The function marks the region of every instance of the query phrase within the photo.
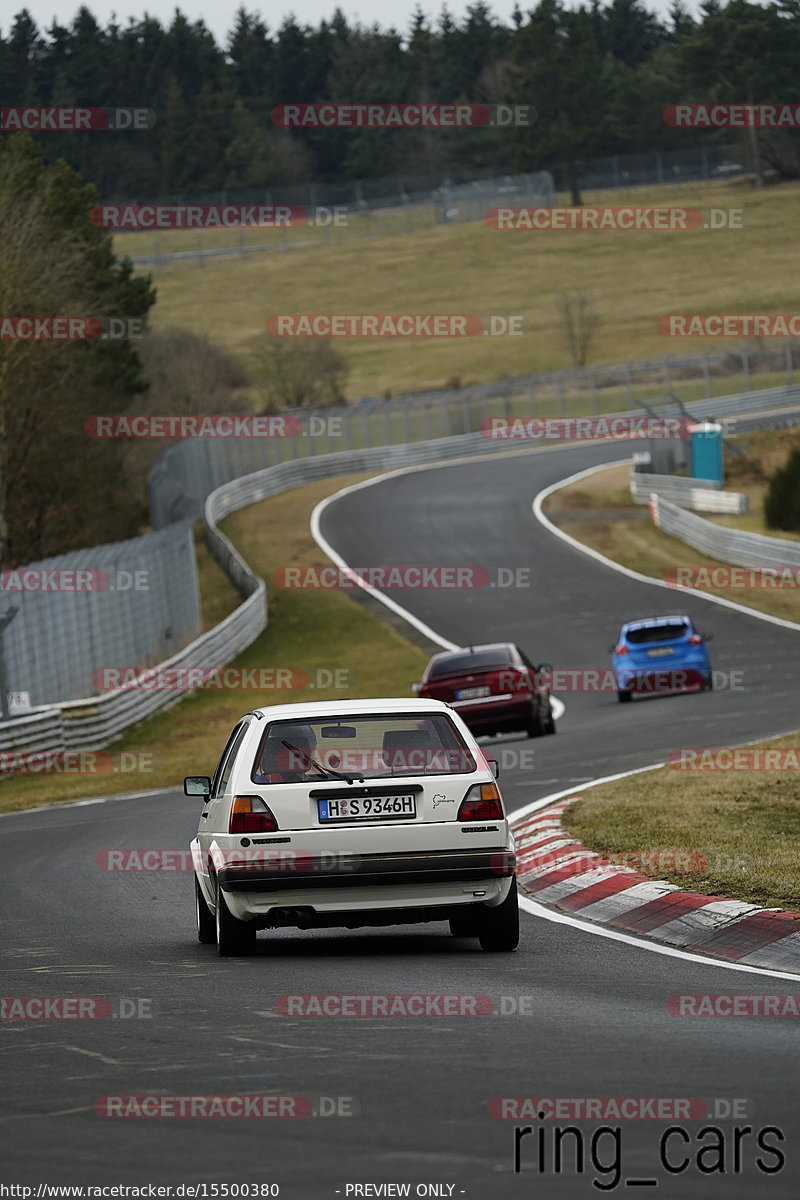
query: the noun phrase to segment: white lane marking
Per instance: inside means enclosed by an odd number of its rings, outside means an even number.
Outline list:
[[[310,519],[310,531],[315,541],[323,551],[339,568],[348,572],[354,583],[397,615],[406,621],[436,644],[447,650],[461,649],[459,645],[443,637],[409,611],[364,580],[331,545],[321,532],[320,522],[322,514],[330,504],[350,494],[393,478],[423,470],[431,470],[458,464],[458,459],[442,463],[420,465],[395,470],[346,487],[320,501],[313,510]],[[565,704],[553,695],[551,702],[553,716],[556,721],[564,714]],[[491,457],[505,457],[499,454]]]
[[[519,899],[520,907],[532,915],[554,923],[567,925],[593,935],[624,943],[643,950],[661,954],[668,957],[678,958],[715,969],[723,969],[753,974],[772,979],[784,979],[798,983],[798,974],[768,970],[737,963],[731,963],[638,938],[628,934],[601,926],[596,926],[539,904],[520,893]]]
[[[177,786],[124,794],[116,794],[72,801],[58,802],[48,805],[43,805],[32,808],[14,810],[0,813],[0,817],[25,816],[35,813],[44,812],[57,812],[63,809],[101,804],[116,801],[133,800],[168,794],[177,790]]]
[[[533,513],[537,520],[554,535],[583,554],[632,579],[670,590],[673,595],[691,594],[696,597],[782,627],[799,631],[800,623],[777,617],[717,596],[691,588],[678,587],[623,566],[567,534],[553,523],[544,513],[542,505],[549,496],[564,487],[588,477],[600,471],[632,461],[626,458],[580,471],[540,491],[532,502]]]

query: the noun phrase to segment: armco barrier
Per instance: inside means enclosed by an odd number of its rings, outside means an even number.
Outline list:
[[[311,481],[349,473],[381,471],[487,453],[502,448],[502,444],[488,442],[479,432],[473,432],[454,437],[300,458],[255,471],[238,478],[218,481],[200,497],[185,494],[179,482],[164,498],[167,508],[200,505],[209,549],[245,597],[243,603],[221,623],[160,665],[161,669],[203,667],[211,669],[226,665],[257,638],[268,620],[266,588],[262,579],[257,578],[227,538],[217,529],[217,522],[230,513],[259,500]],[[177,703],[183,692],[130,688],[41,710],[41,726],[28,716],[29,750],[39,749],[36,730],[40,728],[42,744],[54,737],[60,720],[65,748],[100,749],[119,737],[123,731],[155,712]],[[797,396],[787,396],[792,389],[772,389],[770,393],[750,394],[750,409],[781,407],[774,394],[784,394],[783,405],[800,402],[800,388]],[[13,744],[17,721],[0,723],[0,749],[5,738]],[[726,415],[726,397],[715,401],[715,415]],[[232,465],[218,458],[215,469],[223,471]],[[157,474],[159,488],[169,481],[161,470]],[[694,520],[701,520],[673,506],[676,512]],[[731,533],[713,525],[709,527],[719,534]],[[211,441],[180,444],[210,446]],[[519,448],[519,443],[509,443],[508,448]]]
[[[343,422],[339,453],[346,453],[360,442],[367,446],[363,453],[382,453],[391,449],[392,435],[398,436],[397,452],[407,447],[440,447],[434,457],[445,456],[445,447],[456,446],[459,454],[502,447],[504,443],[487,441],[477,431],[481,421],[491,416],[513,416],[527,381],[510,380],[480,388],[467,388],[455,393],[427,393],[430,411],[423,420],[418,410],[425,396],[398,397],[396,401],[383,402],[379,409],[356,404],[345,410],[326,409],[325,414]],[[172,445],[158,458],[149,475],[151,521],[155,528],[201,516],[205,499],[211,491],[234,479],[272,466],[289,468],[309,457],[329,458],[334,438],[325,437],[326,454],[317,454],[322,436],[283,438],[189,438]],[[800,386],[792,385],[693,402],[688,406],[692,418],[729,418],[729,432],[736,432],[738,414],[770,412],[800,406]],[[433,438],[424,435],[416,442],[410,432],[414,427],[423,434],[435,424],[445,428],[447,436]],[[673,417],[680,411],[673,405],[653,405],[652,415]],[[604,414],[608,419],[630,417],[632,412]],[[287,462],[278,463],[281,454],[292,455]],[[370,443],[378,438],[381,444],[370,448]],[[776,424],[786,418],[777,415]]]
[[[715,560],[746,568],[800,566],[800,543],[727,528],[716,524],[685,510],[657,493],[652,494],[650,506],[651,517],[654,523],[666,533],[676,537]]]
[[[735,514],[746,512],[748,503],[746,494],[723,491],[719,482],[688,477],[651,474],[641,470],[634,464],[630,477],[630,492],[633,499],[639,504],[649,504],[652,493],[657,493],[661,498],[681,503],[693,511]]]
[[[252,643],[267,625],[266,585],[252,571],[226,536],[219,531],[216,523],[229,513],[303,483],[351,472],[379,470],[457,457],[467,453],[492,449],[479,434],[452,439],[450,445],[417,444],[312,457],[272,467],[220,486],[207,497],[204,507],[205,536],[209,549],[246,599],[229,617],[158,666],[161,671],[197,668],[211,670],[225,666]],[[96,750],[106,746],[134,724],[178,702],[185,693],[178,690],[160,690],[148,687],[131,687],[38,710],[29,716],[0,724],[0,749],[17,747],[18,731],[24,723],[27,752],[39,752],[49,745],[70,749]]]

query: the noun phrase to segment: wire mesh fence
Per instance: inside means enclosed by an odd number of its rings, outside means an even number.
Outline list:
[[[94,672],[105,668],[136,669],[168,657],[199,633],[201,616],[197,569],[191,526],[184,522],[134,539],[73,552],[4,572],[0,580],[0,704],[5,696],[10,712],[91,695],[96,690]]]

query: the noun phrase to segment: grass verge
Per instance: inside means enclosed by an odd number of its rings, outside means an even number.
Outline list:
[[[648,877],[667,880],[686,890],[737,899],[766,907],[779,907],[800,912],[800,878],[797,867],[800,838],[800,771],[791,769],[758,771],[727,769],[688,770],[675,765],[590,789],[584,798],[567,808],[562,824],[592,850],[632,866]],[[760,743],[759,747],[793,749],[800,760],[800,734],[796,733]],[[674,854],[684,855],[684,871],[665,870]]]
[[[211,774],[232,727],[241,714],[257,706],[313,699],[324,700],[411,694],[411,683],[418,679],[428,657],[347,595],[336,591],[281,590],[272,585],[273,573],[280,567],[312,564],[326,561],[309,533],[309,514],[319,500],[344,486],[370,476],[362,474],[314,483],[282,494],[232,514],[221,526],[256,572],[267,580],[269,599],[269,625],[263,634],[229,666],[242,669],[268,667],[307,672],[314,690],[200,689],[186,696],[177,707],[151,717],[106,750],[77,761],[83,770],[37,775],[17,775],[0,784],[0,811],[8,812],[85,797],[140,791],[178,785],[185,774]],[[204,620],[212,623],[229,612],[232,597],[226,577],[208,556],[200,558],[201,578],[205,585]]]
[[[347,391],[351,397],[440,386],[456,378],[465,384],[566,367],[570,361],[556,300],[564,292],[579,291],[592,298],[601,322],[589,356],[596,362],[622,362],[632,354],[651,359],[732,348],[717,338],[666,338],[658,332],[658,317],[674,312],[790,312],[796,301],[795,271],[785,248],[794,239],[800,183],[758,189],[743,181],[637,189],[624,203],[741,210],[741,228],[701,228],[684,232],[644,231],[495,230],[482,223],[430,226],[394,233],[391,221],[364,232],[357,222],[340,236],[329,232],[304,229],[292,230],[283,243],[286,252],[201,260],[162,268],[157,274],[158,304],[153,315],[154,326],[178,325],[208,334],[252,368],[266,318],[274,313],[458,313],[522,317],[523,336],[455,338],[353,338],[340,340],[352,369]],[[152,251],[150,234],[124,233],[114,238],[117,251],[137,257]],[[199,248],[196,230],[157,235],[161,251]],[[203,247],[239,240],[238,231],[203,234]],[[586,199],[604,205],[620,203],[620,197],[605,193]],[[262,241],[271,231],[253,231]],[[740,380],[723,390],[740,390]]]

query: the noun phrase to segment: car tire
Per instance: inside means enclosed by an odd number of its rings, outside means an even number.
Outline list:
[[[232,915],[226,903],[222,889],[217,885],[216,899],[215,932],[219,955],[227,957],[250,955],[254,952],[256,940],[256,923],[241,921]]]
[[[542,736],[545,731],[543,727],[538,707],[532,706],[530,714],[526,722],[525,730],[529,738],[534,738]]]
[[[501,904],[493,908],[486,907],[481,911],[478,936],[482,950],[492,952],[510,952],[517,948],[519,941],[519,914],[518,895],[515,881],[513,881],[507,897]]]
[[[465,913],[449,918],[449,926],[451,935],[458,938],[474,938],[479,936],[479,918],[477,914],[473,913]]]
[[[197,935],[198,941],[202,944],[213,944],[217,941],[215,918],[208,906],[196,876],[195,877],[195,900]]]
[[[620,690],[617,694],[619,703],[627,703],[631,701],[632,695],[631,691],[626,691]]]
[[[557,731],[555,719],[553,714],[551,702],[548,699],[547,714],[544,725],[544,732],[548,735],[554,735]]]
[[[713,691],[713,675],[709,674],[706,678],[704,682],[704,690]]]

